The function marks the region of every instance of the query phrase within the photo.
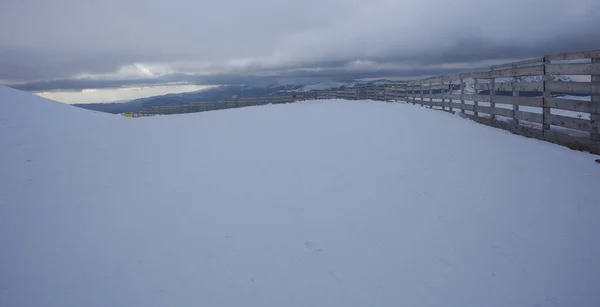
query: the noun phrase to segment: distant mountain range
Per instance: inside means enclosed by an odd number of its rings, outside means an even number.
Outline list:
[[[367,82],[353,81],[344,82],[342,81],[326,81],[309,84],[279,84],[262,86],[252,85],[233,85],[221,86],[201,91],[173,94],[136,99],[127,102],[109,103],[75,104],[76,106],[87,109],[115,114],[129,112],[134,112],[155,106],[178,105],[186,104],[196,102],[207,102],[228,99],[234,97],[243,98],[260,97],[273,95],[278,96],[293,92],[301,92],[315,90],[334,90],[354,86],[358,84]],[[373,83],[394,82],[382,79],[368,82]]]

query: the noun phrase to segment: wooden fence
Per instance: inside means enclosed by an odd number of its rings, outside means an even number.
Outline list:
[[[446,76],[440,76],[391,84],[365,84],[339,90],[327,91],[293,92],[283,96],[273,96],[253,98],[243,98],[214,102],[191,103],[187,105],[156,107],[137,113],[138,116],[195,112],[269,104],[287,103],[304,100],[331,99],[398,101],[451,112],[461,112],[464,116],[480,123],[510,131],[517,134],[561,144],[574,149],[600,153],[600,50],[557,54],[552,54],[539,58],[493,66],[489,70]]]
[[[480,123],[508,130],[514,133],[565,145],[571,148],[600,153],[600,51],[595,51],[554,54],[530,60],[494,66],[485,71],[415,80],[407,82],[406,102],[449,111],[458,110],[466,116]]]

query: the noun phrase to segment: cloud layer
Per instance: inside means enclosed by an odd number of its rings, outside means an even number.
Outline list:
[[[484,61],[499,61],[538,56],[548,53],[600,48],[600,2],[593,0],[515,0],[493,1],[467,0],[430,0],[408,1],[386,0],[310,0],[287,2],[276,0],[235,0],[213,1],[181,0],[102,0],[79,1],[73,0],[5,0],[0,11],[0,80],[27,81],[57,79],[131,80],[181,77],[196,80],[221,76],[268,75],[307,76],[350,74],[363,75],[392,73],[401,75],[425,71],[444,71],[480,65]]]

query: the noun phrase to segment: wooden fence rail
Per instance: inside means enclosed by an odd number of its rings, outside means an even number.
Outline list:
[[[156,107],[138,112],[138,116],[195,112],[269,104],[287,103],[304,100],[331,99],[395,101],[422,105],[429,108],[461,113],[477,122],[510,131],[514,133],[568,146],[572,148],[600,154],[600,50],[557,54],[552,54],[539,58],[493,66],[489,70],[457,74],[452,76],[439,76],[405,82],[388,84],[368,84],[336,90],[326,91],[295,92],[282,96],[272,96],[253,98],[243,98],[214,102],[193,103],[185,105]],[[574,76],[568,79],[564,76]]]

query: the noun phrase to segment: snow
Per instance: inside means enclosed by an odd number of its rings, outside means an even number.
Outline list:
[[[599,306],[600,296],[596,286],[600,284],[599,203],[600,167],[594,162],[595,156],[481,125],[460,117],[407,104],[332,100],[244,108],[192,114],[131,119],[91,112],[0,87],[0,306],[499,306]]]

